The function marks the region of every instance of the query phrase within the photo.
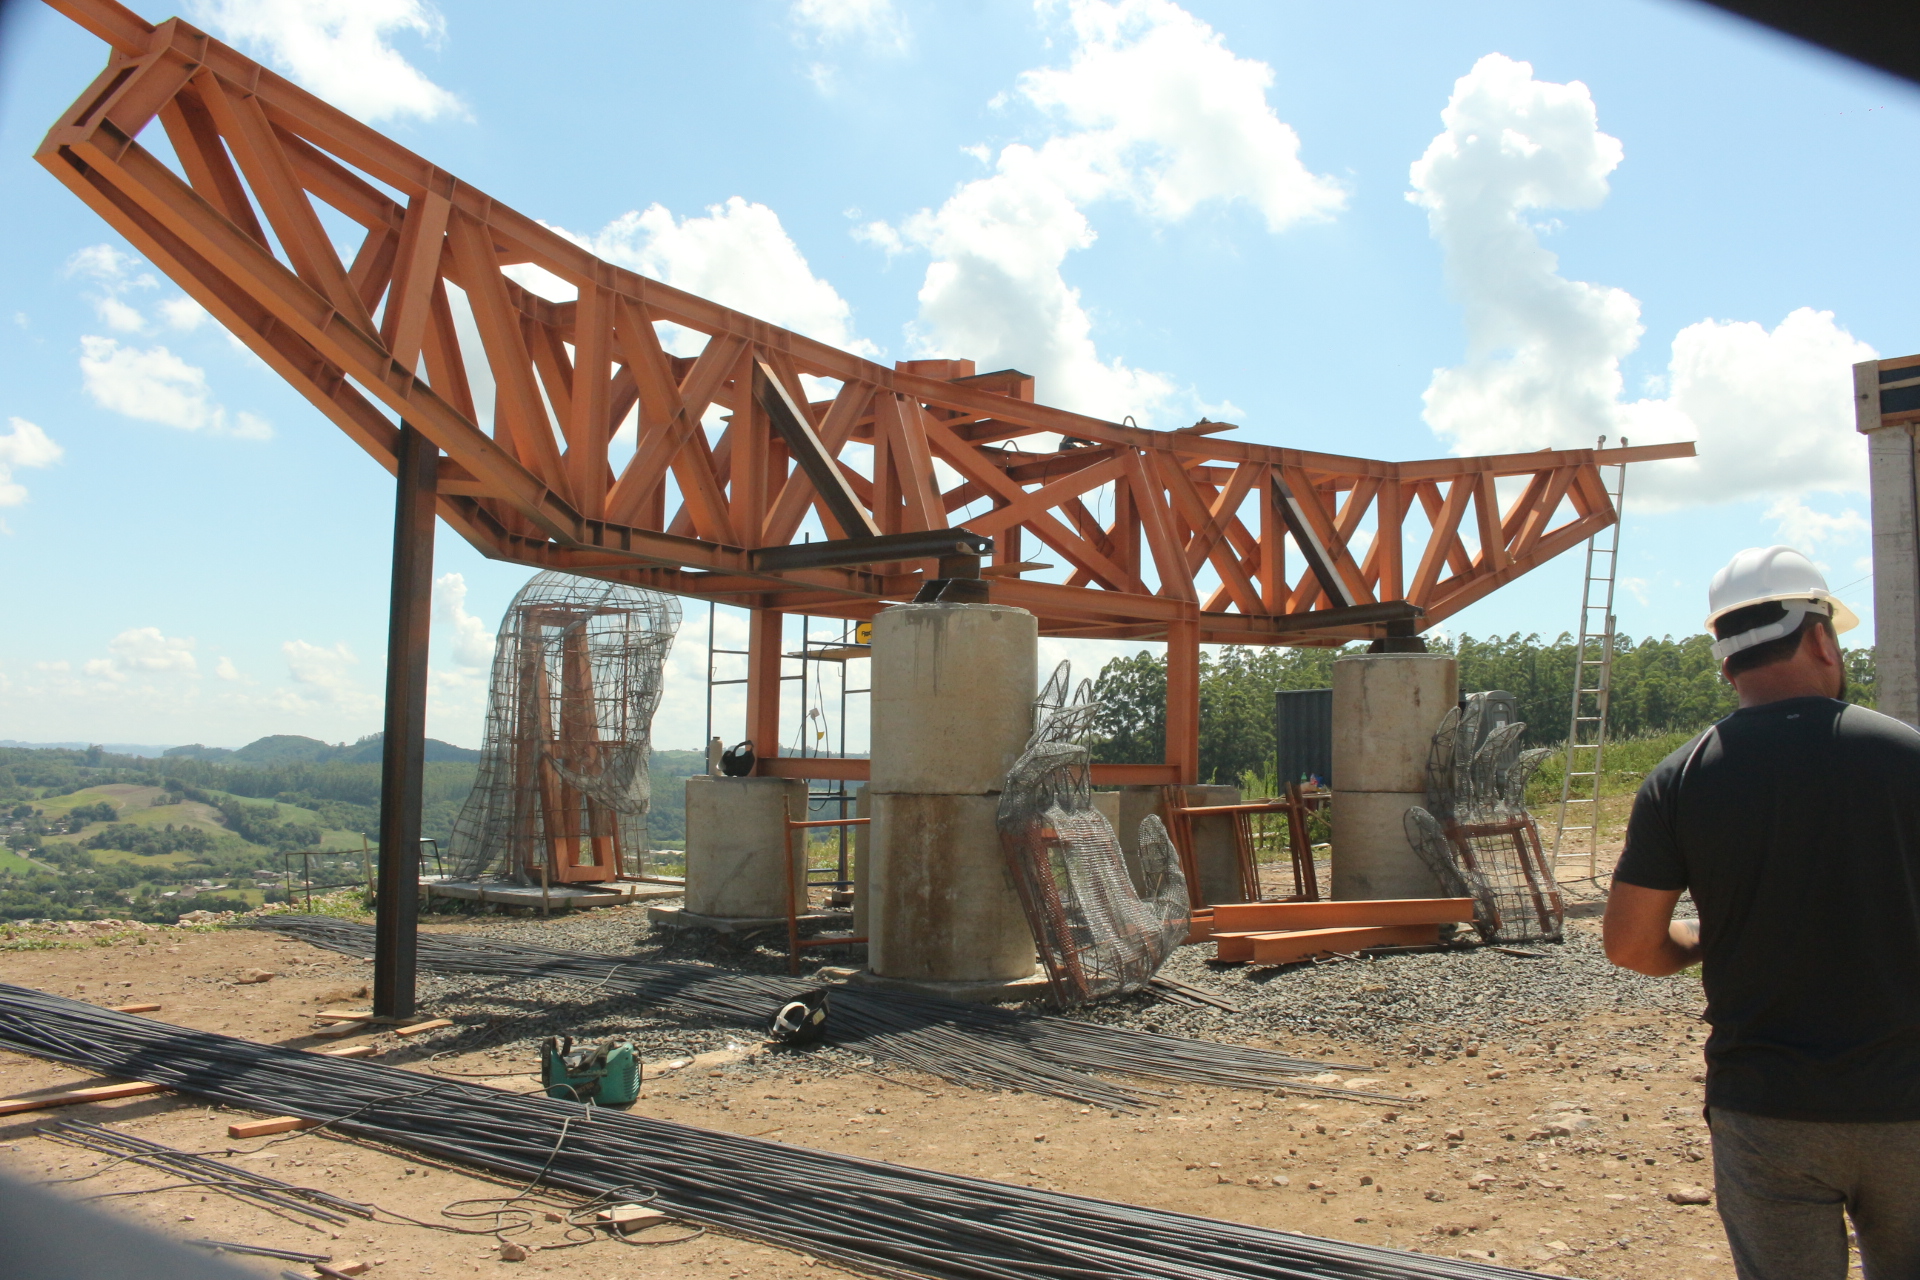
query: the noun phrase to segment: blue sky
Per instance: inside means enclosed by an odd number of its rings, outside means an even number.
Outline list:
[[[549,3],[532,22],[520,6],[409,0],[199,0],[182,14],[387,130],[449,171],[629,264],[766,318],[892,359],[945,354],[1029,369],[1044,401],[1169,428],[1206,412],[1257,440],[1388,459],[1585,444],[1597,434],[1701,441],[1700,463],[1646,465],[1630,474],[1619,626],[1633,636],[1697,631],[1707,577],[1739,547],[1789,540],[1814,554],[1871,626],[1863,443],[1850,433],[1847,363],[1920,349],[1910,211],[1919,199],[1920,91],[1688,3],[1372,5],[1071,0],[1033,4],[836,0],[705,5]],[[347,740],[378,728],[391,493],[382,471],[204,316],[30,159],[41,134],[103,64],[105,46],[48,9],[16,5],[0,59],[0,632],[0,739],[239,743],[276,731]],[[476,745],[492,627],[527,571],[488,562],[442,531],[430,732]],[[1453,631],[1556,633],[1575,624],[1579,556],[1568,555],[1447,622]],[[703,733],[705,607],[690,605],[655,736],[660,746],[697,746]],[[1089,674],[1110,647],[1050,643]],[[734,734],[736,700],[722,697],[719,733]],[[722,647],[744,629],[723,612]]]

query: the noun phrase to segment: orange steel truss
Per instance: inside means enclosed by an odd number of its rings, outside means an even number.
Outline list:
[[[36,158],[391,472],[403,420],[439,446],[438,515],[488,557],[612,579],[751,609],[749,730],[768,773],[857,779],[866,762],[779,759],[780,617],[788,612],[864,619],[937,575],[933,560],[808,569],[772,554],[816,526],[829,540],[962,527],[993,539],[992,598],[1033,611],[1046,635],[1168,640],[1168,763],[1100,768],[1101,782],[1196,781],[1199,644],[1327,644],[1416,633],[1583,540],[1616,519],[1599,466],[1692,455],[1691,444],[1389,462],[1236,441],[1210,422],[1170,433],[1119,425],[1036,403],[1033,378],[1013,370],[979,373],[963,359],[878,364],[607,263],[176,18],[154,26],[111,0],[48,0],[113,47],[108,66],[49,132]],[[574,291],[569,301],[542,297],[512,278],[521,267],[539,267]],[[135,140],[157,119],[179,165],[173,168]],[[1029,551],[1063,560],[1063,581],[1035,580]],[[475,391],[492,384],[491,423],[482,423]],[[715,406],[731,414],[715,438],[703,424]],[[338,247],[345,226],[358,228],[357,247]],[[632,452],[614,438],[633,420]]]

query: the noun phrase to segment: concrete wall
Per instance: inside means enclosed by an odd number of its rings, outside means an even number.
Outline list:
[[[697,914],[731,918],[785,917],[787,906],[787,869],[782,860],[783,845],[798,874],[802,866],[804,831],[786,837],[783,817],[806,818],[806,784],[803,780],[759,777],[733,778],[696,775],[686,778],[686,910]]]
[[[994,817],[1005,776],[1031,734],[1031,704],[1037,689],[1037,620],[1024,610],[995,605],[911,604],[891,607],[876,615],[872,640],[872,770],[867,792],[873,818],[865,911],[871,971],[882,976],[935,981],[996,981],[1028,978],[1036,968],[1033,942],[1000,849]]]
[[[1333,726],[1332,897],[1338,899],[1438,897],[1442,887],[1407,841],[1403,826],[1406,809],[1425,804],[1425,765],[1433,734],[1447,710],[1458,703],[1457,662],[1445,654],[1363,654],[1334,663]]]

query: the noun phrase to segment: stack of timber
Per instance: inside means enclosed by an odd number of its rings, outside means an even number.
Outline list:
[[[1474,918],[1474,899],[1463,898],[1359,900],[1217,904],[1212,908],[1211,933],[1218,961],[1287,964],[1323,955],[1399,946],[1438,945],[1442,924],[1471,923]]]

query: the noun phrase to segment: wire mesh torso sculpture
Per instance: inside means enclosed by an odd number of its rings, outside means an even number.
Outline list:
[[[1427,808],[1410,808],[1404,821],[1408,839],[1450,895],[1476,899],[1475,927],[1487,943],[1560,939],[1564,920],[1564,903],[1525,801],[1526,784],[1553,748],[1519,749],[1525,723],[1510,723],[1483,732],[1486,695],[1474,694],[1446,714],[1433,737],[1427,767]]]
[[[664,593],[547,570],[536,575],[516,594],[500,625],[493,665],[486,730],[476,782],[454,825],[449,851],[456,878],[494,874],[524,883],[549,882],[603,881],[641,873],[646,849],[651,721],[660,699],[663,667],[681,618],[678,599]]]
[[[1069,696],[1070,664],[1061,662],[1034,704],[1034,735],[1009,774],[996,815],[1000,838],[1056,1003],[1062,1006],[1092,1001],[1143,988],[1188,933],[1188,894],[1177,854],[1159,817],[1149,815],[1139,830],[1138,862],[1144,883],[1136,891],[1112,827],[1092,803],[1089,748],[1082,744],[1097,710],[1086,680]]]

